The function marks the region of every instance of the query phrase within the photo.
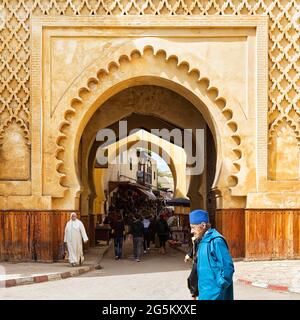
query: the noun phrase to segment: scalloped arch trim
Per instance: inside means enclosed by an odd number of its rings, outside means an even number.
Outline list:
[[[134,60],[149,56],[155,59],[160,59],[163,63],[175,65],[177,69],[189,76],[192,81],[196,84],[197,88],[211,100],[218,108],[222,114],[228,128],[232,133],[232,142],[235,147],[232,150],[232,169],[234,174],[229,175],[228,180],[229,187],[235,187],[238,183],[238,174],[241,168],[240,162],[242,157],[242,152],[240,148],[241,142],[241,138],[238,132],[238,125],[233,119],[233,110],[228,106],[225,98],[221,96],[219,90],[211,84],[211,80],[206,77],[201,77],[201,72],[197,68],[193,68],[188,61],[180,61],[176,55],[168,55],[166,51],[161,49],[155,51],[152,46],[146,45],[141,52],[139,49],[133,49],[129,55],[123,54],[115,61],[110,61],[105,67],[101,68],[94,74],[90,76],[86,83],[78,89],[76,96],[71,99],[69,107],[64,112],[64,119],[59,125],[59,134],[56,141],[57,147],[55,156],[57,161],[56,170],[59,175],[59,184],[67,189],[65,181],[67,177],[64,168],[65,149],[63,145],[63,140],[67,139],[66,129],[70,126],[72,118],[76,113],[77,108],[84,105],[85,101],[94,95],[101,83],[107,80],[106,78],[110,76],[113,72],[117,72],[122,64],[131,64]]]
[[[23,135],[27,145],[29,146],[31,145],[30,138],[30,133],[25,122],[21,119],[16,117],[17,116],[11,116],[0,129],[0,147],[3,143],[3,140],[6,129],[14,122],[20,127],[23,132]]]
[[[278,134],[278,131],[277,130],[285,123],[289,126],[294,133],[295,134],[295,138],[297,141],[298,147],[300,147],[300,136],[299,125],[293,119],[286,117],[288,116],[283,115],[277,119],[276,120],[272,125],[269,132],[269,144],[272,143],[274,136]]]

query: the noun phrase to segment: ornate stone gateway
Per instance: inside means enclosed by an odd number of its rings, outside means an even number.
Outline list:
[[[236,5],[231,1],[162,1],[155,4],[150,1],[107,2],[98,1],[2,1],[0,8],[0,246],[0,259],[51,261],[61,258],[63,229],[70,211],[82,212],[82,220],[93,229],[93,215],[83,209],[87,201],[84,181],[96,132],[133,113],[152,114],[183,128],[198,128],[207,125],[212,135],[216,151],[215,175],[211,187],[216,204],[215,218],[216,226],[227,238],[233,255],[250,259],[295,258],[300,257],[299,148],[299,60],[299,5],[294,1],[238,1]],[[117,109],[111,101],[127,89],[141,88],[147,86],[153,86],[168,90],[181,97],[183,103],[171,104],[123,104]]]

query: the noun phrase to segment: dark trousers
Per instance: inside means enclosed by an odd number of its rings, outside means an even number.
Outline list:
[[[133,248],[134,258],[136,259],[140,259],[140,258],[142,254],[142,250],[143,238],[141,237],[135,237],[137,238],[133,238]]]
[[[150,248],[150,233],[148,229],[144,229],[144,241],[143,243],[144,247],[144,251],[148,248]]]
[[[162,235],[160,234],[158,235],[160,244],[160,249],[161,247],[165,248],[166,241],[168,240],[168,236],[166,235]]]
[[[114,240],[115,256],[119,258],[123,257],[122,256],[122,252],[123,240],[123,236],[117,236],[119,237],[115,237]]]

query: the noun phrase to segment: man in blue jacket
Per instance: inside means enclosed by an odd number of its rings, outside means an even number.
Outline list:
[[[197,256],[197,268],[199,300],[233,300],[233,281],[234,265],[225,239],[221,234],[211,227],[208,217],[208,212],[203,210],[195,210],[190,213],[190,221],[191,231],[196,239],[201,239],[198,247]]]

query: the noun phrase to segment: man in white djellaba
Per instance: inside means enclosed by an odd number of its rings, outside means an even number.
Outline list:
[[[69,256],[69,260],[70,264],[74,267],[78,264],[82,264],[84,260],[83,252],[82,239],[86,244],[88,240],[88,238],[83,224],[79,219],[78,221],[77,216],[75,212],[72,212],[70,218],[70,219],[67,223],[65,229],[64,242],[67,243],[67,247]]]

